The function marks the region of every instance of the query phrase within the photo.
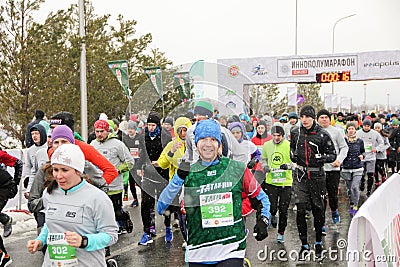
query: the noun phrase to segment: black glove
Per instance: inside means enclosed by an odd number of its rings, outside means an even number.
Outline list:
[[[257,160],[258,159],[254,158],[250,160],[247,165],[247,168],[252,169],[253,169],[257,162]]]
[[[177,173],[177,174],[181,179],[185,180],[188,175],[190,171],[190,163],[188,162],[182,161],[179,166]]]
[[[269,221],[266,217],[260,216],[259,220],[258,218],[256,224],[254,227],[253,234],[254,235],[256,240],[258,241],[262,241],[263,240],[268,236],[268,232],[267,232]]]
[[[280,164],[280,169],[284,170],[288,170],[288,165],[286,164],[282,164],[281,166]]]
[[[318,164],[325,163],[327,158],[326,155],[320,155],[317,159],[317,154],[316,157],[316,161]]]
[[[267,165],[263,167],[264,173],[266,174],[270,172],[270,167]]]

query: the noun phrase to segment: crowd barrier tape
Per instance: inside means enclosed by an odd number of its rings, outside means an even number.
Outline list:
[[[395,173],[373,193],[361,207],[356,215],[351,222],[348,234],[348,244],[347,248],[348,266],[383,266],[396,267],[400,266],[400,175]]]
[[[16,211],[27,212],[27,210],[22,208],[23,204],[25,207],[28,201],[27,200],[23,195],[25,191],[25,188],[23,187],[23,183],[25,176],[25,172],[26,152],[25,154],[26,149],[21,149],[15,148],[17,149],[9,149],[5,150],[7,153],[21,160],[23,160],[22,161],[24,165],[21,179],[20,183],[18,187],[18,192],[16,196],[12,199],[9,199],[5,207],[4,206],[4,210],[12,211]],[[14,176],[14,168],[12,167],[7,167],[7,171],[13,176]]]

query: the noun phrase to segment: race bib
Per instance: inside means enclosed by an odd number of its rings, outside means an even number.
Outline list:
[[[272,178],[272,182],[275,183],[282,183],[286,182],[286,171],[284,170],[279,169],[275,170],[272,170],[271,172]]]
[[[202,227],[207,228],[229,226],[234,224],[233,210],[233,205],[232,194],[230,191],[225,193],[218,193],[214,194],[200,195],[200,204],[202,219]]]
[[[48,252],[51,264],[51,266],[64,267],[78,267],[78,261],[75,247],[69,246],[65,238],[65,233],[49,233],[47,238]]]
[[[130,153],[132,156],[132,157],[136,159],[137,158],[139,158],[139,149],[137,148],[130,148]]]
[[[365,142],[364,144],[365,152],[371,152],[372,150],[372,142]]]

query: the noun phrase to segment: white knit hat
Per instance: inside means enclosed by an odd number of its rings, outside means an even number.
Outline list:
[[[85,158],[83,153],[79,147],[79,146],[72,144],[64,144],[60,146],[54,151],[54,152],[51,158],[51,165],[55,164],[59,164],[67,166],[72,168],[80,172],[81,173],[83,173],[85,164]]]

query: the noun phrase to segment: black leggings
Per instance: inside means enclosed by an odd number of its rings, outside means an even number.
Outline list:
[[[116,221],[118,222],[122,220],[122,192],[117,194],[111,195],[109,195],[110,198],[113,204],[113,207]]]
[[[216,264],[210,264],[194,263],[190,263],[189,261],[189,267],[205,267],[203,266],[212,267],[243,267],[243,261],[245,261],[241,258],[236,258],[232,259],[228,259],[223,261]]]
[[[4,213],[0,213],[0,221],[2,224],[6,224],[10,218],[7,214]],[[5,253],[7,254],[2,237],[0,235],[0,250]],[[7,203],[8,199],[4,200],[5,199],[0,199],[0,210],[1,212]]]
[[[263,182],[262,187],[268,196],[270,201],[270,211],[271,215],[275,216],[279,209],[279,218],[278,233],[284,234],[287,224],[287,218],[289,205],[291,198],[291,186],[275,186]]]
[[[327,171],[326,174],[326,190],[328,195],[329,203],[330,208],[332,213],[338,209],[338,190],[340,179],[340,171]],[[327,204],[327,200],[328,199],[324,198],[325,209],[326,211]]]

